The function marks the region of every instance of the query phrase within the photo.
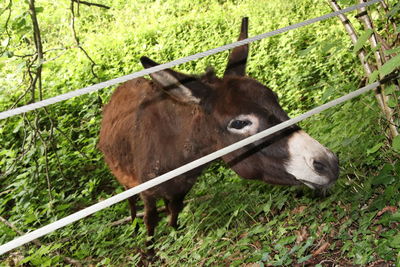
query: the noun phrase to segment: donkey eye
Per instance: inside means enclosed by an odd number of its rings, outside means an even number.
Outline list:
[[[227,126],[227,130],[231,133],[240,135],[245,136],[251,135],[256,134],[259,128],[259,121],[258,117],[254,114],[241,114],[230,121]]]
[[[244,128],[244,127],[252,124],[253,123],[249,120],[234,120],[229,124],[228,128],[239,129],[237,130]]]

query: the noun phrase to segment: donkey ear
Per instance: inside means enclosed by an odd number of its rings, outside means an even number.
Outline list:
[[[235,75],[244,76],[245,74],[246,63],[249,49],[248,44],[234,48],[231,52],[226,69],[224,75]],[[239,36],[238,41],[248,38],[248,19],[249,18],[246,17],[242,18],[241,31]]]
[[[198,104],[209,95],[211,89],[206,85],[201,82],[195,78],[172,70],[170,69],[166,69],[150,74],[151,78],[158,84],[159,84],[166,93],[175,99],[181,102],[190,103],[194,103]],[[141,57],[140,60],[142,64],[145,68],[153,67],[159,65],[159,64],[146,57]]]

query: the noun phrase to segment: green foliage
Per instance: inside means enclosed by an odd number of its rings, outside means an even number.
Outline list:
[[[356,53],[361,49],[362,49],[365,44],[370,37],[373,33],[373,30],[371,29],[367,29],[358,39],[355,45],[354,44],[353,52]]]
[[[155,266],[231,265],[236,266],[252,263],[276,266],[302,264],[316,265],[324,259],[335,259],[339,265],[365,265],[379,259],[392,263],[399,262],[399,246],[400,166],[399,162],[400,140],[397,136],[390,145],[384,135],[385,119],[381,116],[371,93],[329,110],[302,123],[307,132],[340,156],[341,177],[329,197],[317,200],[308,189],[271,186],[258,182],[241,180],[223,165],[215,163],[200,178],[187,199],[191,199],[180,216],[181,227],[175,231],[166,226],[165,215],[157,229],[155,245],[159,258]],[[128,74],[141,69],[139,57],[146,55],[162,63],[232,42],[236,39],[241,17],[250,17],[250,37],[330,12],[328,5],[317,0],[295,1],[264,0],[198,1],[179,0],[101,1],[110,6],[109,10],[81,5],[75,25],[80,44],[96,64],[92,69],[92,63],[79,47],[71,31],[70,1],[37,1],[37,10],[46,60],[42,64],[43,98],[47,98],[98,82]],[[63,102],[38,111],[0,121],[0,215],[22,232],[31,231],[117,193],[123,190],[108,171],[96,146],[101,116],[101,108],[108,100],[114,88],[106,88],[101,91]],[[285,110],[294,116],[358,88],[363,72],[343,27],[337,19],[331,19],[251,44],[248,74],[264,83],[277,93]],[[122,202],[40,239],[41,246],[30,244],[0,257],[6,266],[15,263],[37,266],[58,266],[70,264],[67,258],[73,258],[84,265],[113,266],[142,264],[146,237],[145,228],[140,217],[130,224],[113,226],[109,223],[128,215],[127,203]],[[27,68],[32,63],[23,56],[35,54],[31,22],[26,1],[12,1],[10,8],[1,6],[0,25],[9,25],[0,29],[0,110],[7,110],[20,99],[19,105],[29,102]],[[178,70],[189,73],[201,73],[208,66],[215,66],[217,74],[222,75],[229,53],[225,52],[179,66]],[[394,56],[375,74],[384,76],[399,67],[398,47],[385,52]],[[20,234],[0,221],[0,244],[6,243]],[[393,85],[385,89],[393,107],[398,106],[399,93]],[[398,3],[390,0],[389,18],[398,18]],[[353,49],[367,48],[366,40],[371,33],[367,32]],[[324,251],[316,253],[325,243],[329,243]],[[132,235],[137,223],[140,231]]]
[[[380,68],[372,73],[370,77],[371,82],[375,81],[379,75],[382,78],[391,73],[400,67],[400,54],[395,56],[389,60]]]
[[[383,77],[393,72],[394,70],[399,68],[400,66],[400,55],[397,55],[388,61],[381,67],[379,71],[380,73]]]
[[[394,138],[393,141],[392,146],[395,151],[400,152],[400,136],[398,136]]]

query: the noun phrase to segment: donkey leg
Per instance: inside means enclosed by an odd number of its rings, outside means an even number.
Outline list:
[[[136,216],[136,211],[137,213],[136,207],[136,203],[139,199],[139,197],[138,195],[134,195],[128,198],[128,200],[132,221],[133,222],[135,220]],[[137,223],[134,230],[135,230],[136,233],[139,229],[139,226]]]
[[[146,246],[150,246],[154,244],[153,235],[154,237],[155,228],[159,220],[156,204],[156,199],[152,197],[144,196],[142,194],[142,198],[144,202],[144,210],[145,208],[144,220],[147,230],[148,236],[150,237],[149,241],[146,242]],[[154,249],[150,248],[148,251],[149,256],[154,256]]]
[[[128,198],[128,200],[132,221],[136,218],[136,203],[138,199],[138,195],[134,195]]]
[[[170,214],[169,205],[170,201],[166,198],[163,198],[165,207],[165,210],[166,214]]]
[[[168,203],[168,209],[170,213],[169,225],[176,229],[178,228],[178,224],[177,222],[179,213],[182,211],[184,205],[183,202],[186,193],[184,194],[180,194],[173,197]]]

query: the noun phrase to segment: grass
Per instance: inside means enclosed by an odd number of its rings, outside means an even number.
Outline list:
[[[323,266],[338,264],[343,267],[354,264],[361,265],[376,262],[391,264],[399,264],[399,231],[400,213],[398,209],[400,184],[396,177],[384,171],[378,176],[365,179],[362,187],[354,188],[341,182],[333,189],[331,195],[325,198],[317,198],[310,189],[303,188],[271,186],[258,182],[243,180],[215,163],[200,179],[187,198],[191,199],[180,216],[180,228],[176,231],[167,226],[165,214],[157,228],[155,248],[158,252],[158,258],[151,266],[213,266],[218,265],[241,266],[252,263],[261,265],[276,266],[288,265],[293,266],[313,265],[324,262]],[[62,255],[71,257],[84,264],[111,265],[124,265],[148,263],[144,256],[146,235],[143,223],[140,218],[134,223],[111,226],[107,224],[128,215],[126,202],[114,206],[42,239],[50,248],[43,256],[36,246],[30,245],[29,260],[35,265],[42,265],[47,259],[54,263],[58,262],[50,251],[57,249]],[[131,236],[137,222],[140,226],[137,236]],[[392,177],[386,180],[379,181],[379,177]],[[8,262],[15,254],[4,260]]]
[[[30,244],[0,257],[0,266],[10,266],[15,263],[37,266],[64,266],[72,263],[74,259],[86,266],[114,266],[149,264],[155,266],[283,266],[332,266],[400,264],[400,191],[400,166],[397,152],[390,149],[384,136],[383,123],[371,93],[302,122],[302,126],[314,137],[337,153],[341,162],[341,177],[327,198],[318,198],[307,188],[270,186],[260,182],[243,180],[219,163],[215,163],[203,175],[187,197],[189,201],[179,218],[180,228],[176,231],[167,226],[165,215],[157,228],[155,247],[159,257],[150,264],[144,256],[146,235],[142,220],[113,226],[109,224],[128,215],[127,202],[117,204],[40,239],[41,245]],[[271,1],[126,1],[103,1],[114,8],[107,11],[82,6],[77,21],[77,30],[81,43],[97,64],[94,69],[99,78],[92,77],[89,60],[76,48],[50,52],[49,57],[58,59],[44,63],[45,98],[104,80],[114,78],[141,69],[138,59],[144,54],[160,62],[165,62],[232,42],[236,39],[241,17],[250,16],[250,37],[330,12],[326,4],[316,0]],[[56,131],[57,149],[50,158],[50,191],[45,177],[43,143],[36,142],[10,175],[0,177],[0,214],[22,232],[33,230],[122,191],[105,166],[96,145],[102,104],[107,102],[113,90],[105,90],[52,106],[48,110],[74,145]],[[276,91],[284,108],[293,116],[359,87],[363,73],[341,24],[335,18],[251,44],[248,73]],[[39,2],[44,9],[39,18],[46,49],[74,46],[69,26],[68,1]],[[20,153],[25,123],[20,116],[1,123],[0,134],[4,148],[0,153],[1,172],[10,167]],[[24,67],[22,59],[0,57],[2,75],[0,105],[5,110],[20,94]],[[208,66],[215,66],[217,73],[221,75],[226,64],[227,51],[219,54],[182,65],[175,69],[190,73],[200,73]],[[31,34],[28,27],[14,31],[13,49],[20,54],[32,52],[28,42],[20,42],[19,36]],[[0,243],[4,243],[19,235],[15,230],[0,222]],[[12,21],[20,22],[25,6],[24,2],[16,2]],[[48,134],[46,116],[42,116],[43,134]],[[133,235],[136,224],[140,225],[138,233]],[[57,165],[56,152],[62,165]]]

